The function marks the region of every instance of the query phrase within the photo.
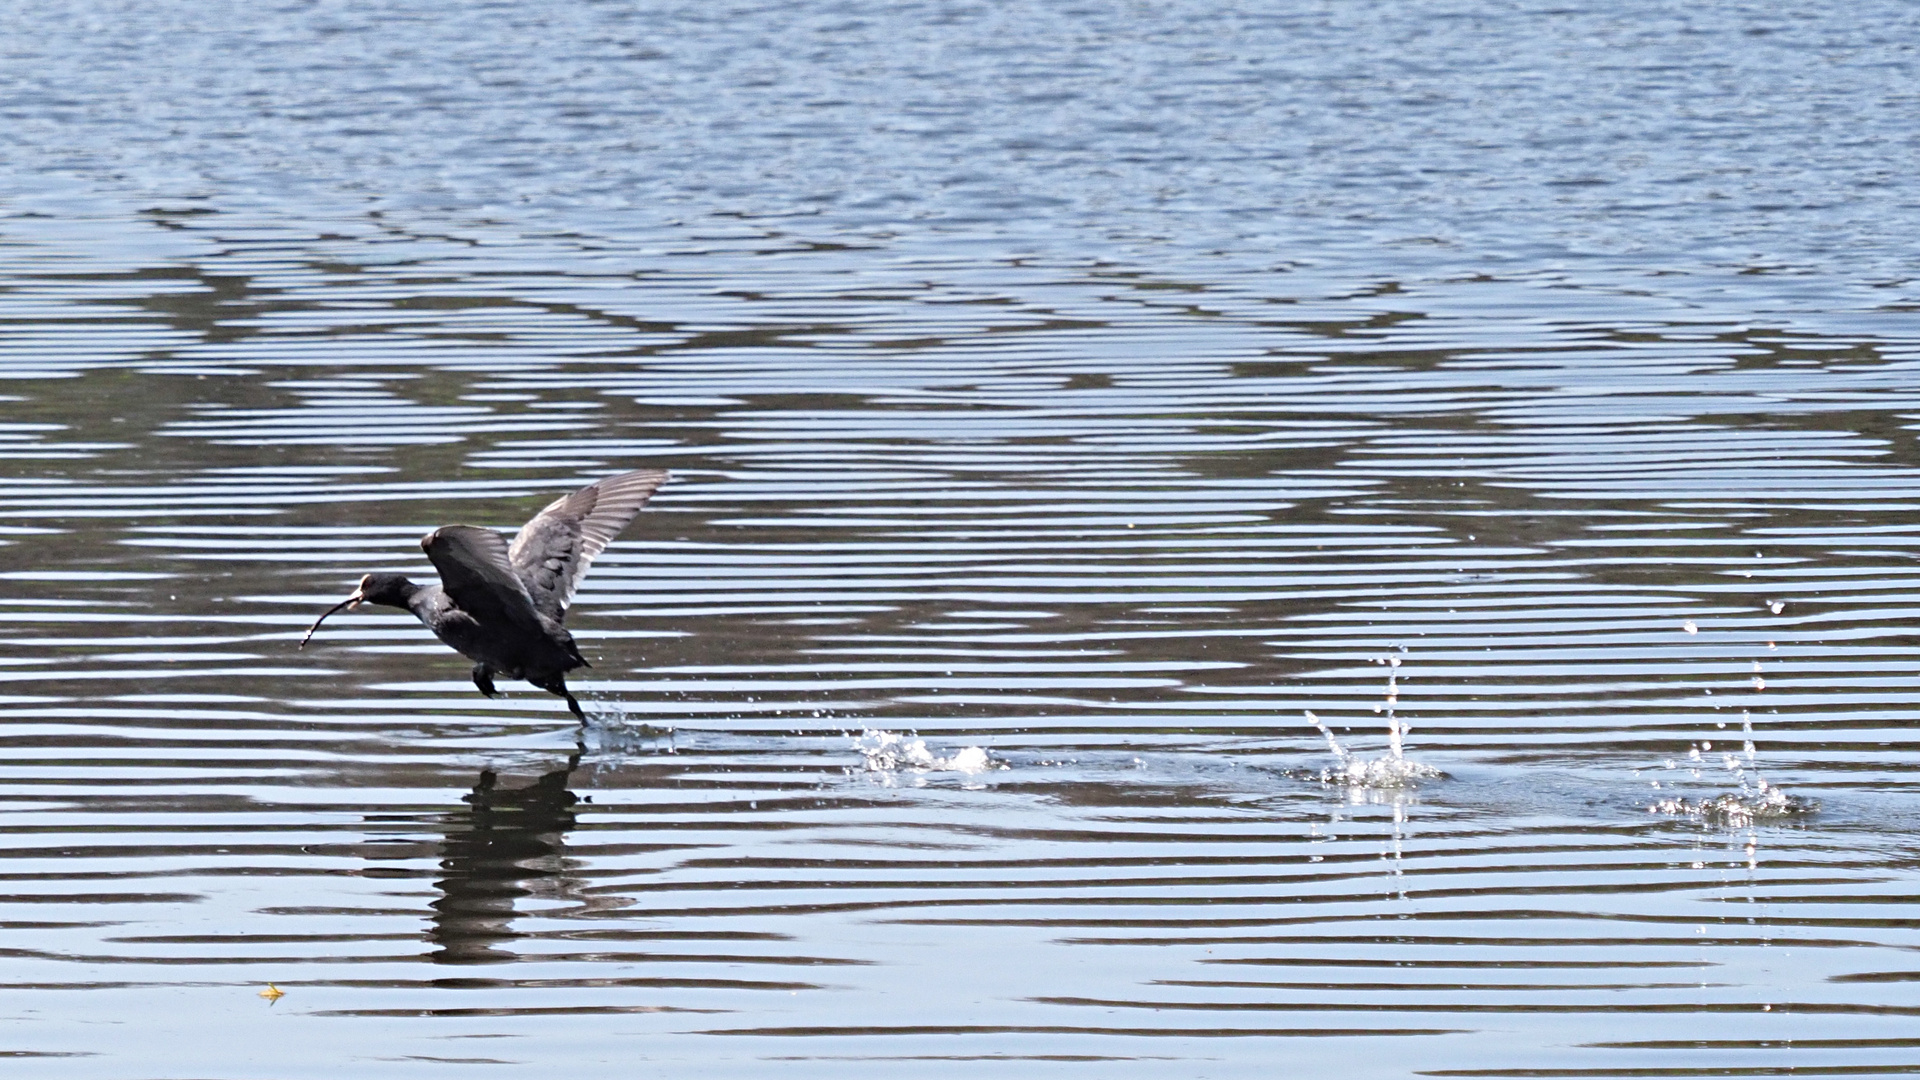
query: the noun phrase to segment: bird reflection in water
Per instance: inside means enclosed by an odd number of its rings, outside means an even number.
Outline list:
[[[499,946],[522,936],[511,928],[516,901],[527,896],[566,894],[577,882],[572,875],[576,863],[566,856],[564,837],[576,822],[573,808],[580,798],[567,785],[582,756],[577,750],[561,768],[548,772],[529,785],[502,788],[494,770],[483,770],[472,791],[463,797],[466,808],[448,813],[440,866],[445,877],[435,883],[443,895],[431,905],[436,910],[428,937],[437,947],[431,958],[435,963],[462,964],[509,962],[521,957]]]

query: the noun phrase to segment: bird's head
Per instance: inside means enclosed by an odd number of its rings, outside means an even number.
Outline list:
[[[351,598],[349,602],[366,603],[405,608],[411,595],[419,588],[402,574],[376,573],[363,576],[355,596],[357,601]]]
[[[342,610],[351,610],[364,603],[369,603],[406,608],[409,598],[420,588],[403,575],[387,573],[376,573],[363,576],[356,591],[345,600],[324,612],[309,629],[298,646],[303,648],[326,618]]]

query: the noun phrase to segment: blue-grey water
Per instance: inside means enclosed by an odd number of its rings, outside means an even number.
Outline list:
[[[1280,4],[23,3],[0,1],[0,1045],[9,1075],[48,1077],[618,1076],[1527,1077],[1882,1075],[1920,1072],[1920,704],[1920,168],[1920,12],[1878,0],[1793,11],[1731,2]],[[450,521],[510,528],[592,476],[652,466],[676,477],[596,564],[568,619],[593,666],[574,680],[594,718],[581,733],[559,700],[518,683],[483,699],[461,660],[400,611],[362,608],[295,648],[309,622],[375,569],[431,576],[417,539]],[[1382,764],[1391,714],[1427,775],[1404,785],[1348,783],[1311,713],[1363,764]]]

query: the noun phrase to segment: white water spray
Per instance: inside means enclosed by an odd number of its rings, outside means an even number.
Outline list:
[[[1675,797],[1661,799],[1648,807],[1649,812],[1673,816],[1691,816],[1732,828],[1745,828],[1762,821],[1807,814],[1819,809],[1816,801],[1789,794],[1765,780],[1758,767],[1751,709],[1743,709],[1741,719],[1743,743],[1740,754],[1722,752],[1721,763],[1736,785],[1735,790],[1697,800]],[[1689,750],[1690,773],[1695,780],[1702,778],[1703,751],[1712,751],[1712,741],[1703,741]],[[1753,660],[1750,683],[1755,694],[1765,693],[1766,685],[1762,661]]]
[[[1408,786],[1417,780],[1435,778],[1444,775],[1438,769],[1410,760],[1405,756],[1406,736],[1411,727],[1397,715],[1398,684],[1397,677],[1402,662],[1400,657],[1391,655],[1378,661],[1388,667],[1388,681],[1383,708],[1374,711],[1385,711],[1389,743],[1387,755],[1375,758],[1363,758],[1344,747],[1327,724],[1309,710],[1304,715],[1325,737],[1335,760],[1334,767],[1320,771],[1318,777],[1323,783],[1338,784],[1351,788],[1398,788]]]

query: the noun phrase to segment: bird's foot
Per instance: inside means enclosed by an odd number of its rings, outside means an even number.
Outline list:
[[[587,718],[578,701],[566,686],[563,674],[556,674],[540,682],[531,678],[527,679],[532,685],[564,698],[571,713],[584,725]]]
[[[473,682],[482,694],[489,698],[497,696],[497,691],[493,682],[491,669],[486,664],[476,664],[473,668],[471,673]]]

